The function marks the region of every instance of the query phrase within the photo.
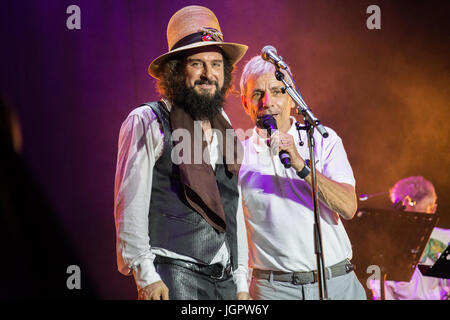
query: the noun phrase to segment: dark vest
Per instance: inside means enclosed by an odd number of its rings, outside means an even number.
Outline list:
[[[226,217],[226,232],[222,233],[213,228],[206,220],[189,205],[185,198],[183,186],[180,179],[179,167],[171,162],[171,154],[173,147],[169,113],[159,102],[154,102],[144,104],[150,106],[157,116],[164,133],[164,144],[162,154],[154,165],[149,215],[149,224],[150,246],[159,247],[194,258],[204,263],[209,264],[225,241],[229,249],[233,269],[237,269],[237,250],[236,215],[239,195],[237,185],[237,177],[228,172],[224,164],[216,163],[215,175]]]

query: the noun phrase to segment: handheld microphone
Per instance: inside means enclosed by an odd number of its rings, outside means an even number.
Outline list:
[[[269,136],[271,136],[273,131],[278,129],[277,128],[277,124],[275,118],[271,115],[265,115],[260,118],[260,122],[264,129],[268,131]],[[290,156],[288,152],[282,149],[279,153],[280,162],[281,161],[285,168],[290,168],[291,166],[291,160]]]
[[[269,62],[282,69],[287,69],[287,64],[283,61],[281,57],[277,55],[277,51],[273,46],[267,45],[262,49],[261,54],[261,55],[264,60]]]

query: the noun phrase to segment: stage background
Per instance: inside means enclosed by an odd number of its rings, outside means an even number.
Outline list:
[[[450,229],[449,162],[450,41],[448,1],[266,1],[226,1],[70,0],[49,0],[45,1],[2,1],[0,17],[1,31],[0,90],[18,114],[23,132],[23,156],[55,212],[56,217],[80,258],[82,274],[91,279],[101,299],[135,299],[136,291],[132,277],[124,277],[117,271],[113,209],[113,192],[119,128],[129,112],[141,103],[158,99],[154,80],[146,72],[151,60],[167,51],[166,26],[172,14],[185,5],[196,4],[205,5],[214,11],[220,21],[225,41],[249,44],[249,51],[236,68],[234,84],[237,90],[240,73],[245,63],[266,45],[273,45],[289,64],[305,100],[322,123],[336,130],[343,140],[357,183],[357,194],[387,191],[398,179],[412,175],[422,175],[434,183],[438,196],[438,212],[441,216],[438,226]],[[237,94],[230,96],[226,108],[235,128],[249,129],[251,125]],[[373,3],[381,7],[381,30],[368,30],[366,8]],[[66,27],[67,7],[74,4],[81,8],[81,30],[70,30]],[[360,205],[388,207],[387,196]],[[36,226],[45,235],[46,226]]]

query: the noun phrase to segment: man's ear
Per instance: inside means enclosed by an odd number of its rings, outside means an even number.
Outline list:
[[[291,97],[289,97],[289,101],[291,105],[291,111],[296,108],[296,105],[294,101]],[[285,94],[287,94],[286,92]]]
[[[244,109],[246,113],[246,114],[250,116],[250,114],[251,116],[250,111],[248,107],[248,104],[247,104],[245,96],[241,95],[241,102]]]

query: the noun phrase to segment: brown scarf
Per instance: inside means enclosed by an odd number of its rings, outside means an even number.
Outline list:
[[[172,104],[172,109],[170,113],[170,119],[172,128],[172,132],[178,129],[185,129],[190,133],[191,141],[191,158],[189,164],[182,163],[179,165],[181,182],[183,183],[185,195],[188,202],[208,223],[220,232],[225,232],[226,226],[225,214],[215,175],[209,161],[209,157],[203,160],[203,154],[209,155],[209,152],[203,152],[207,147],[206,139],[203,138],[203,130],[201,136],[194,137],[194,120],[185,110]],[[242,161],[243,149],[242,145],[228,121],[227,121],[220,112],[211,122],[211,128],[221,131],[224,143],[219,142],[220,150],[223,157],[223,161],[228,171],[237,176],[239,173],[240,165]],[[194,148],[196,139],[201,139],[202,143],[201,163],[196,164],[194,161]]]

